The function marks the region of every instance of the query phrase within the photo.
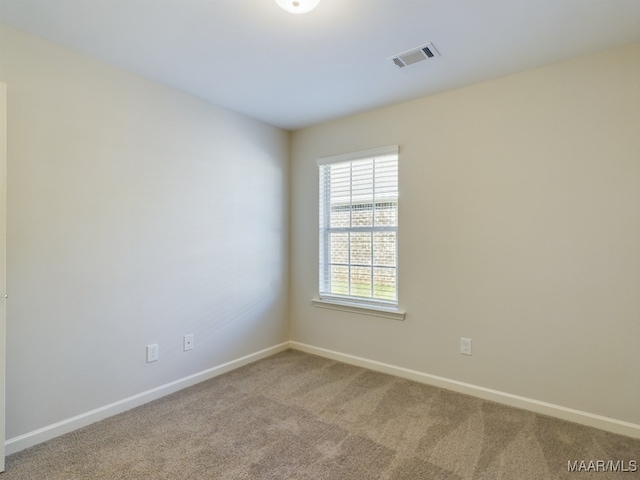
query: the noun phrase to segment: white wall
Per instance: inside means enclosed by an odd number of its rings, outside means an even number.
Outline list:
[[[640,105],[640,45],[635,45],[526,72],[447,93],[300,130],[292,136],[291,291],[292,341],[620,420],[640,424]],[[309,300],[317,294],[318,263],[317,208],[317,157],[395,144],[400,144],[399,305],[408,312],[404,322],[314,308]],[[459,337],[473,338],[473,357],[459,355]],[[434,65],[410,68],[438,68]]]
[[[6,435],[10,439],[288,340],[288,133],[124,72],[4,26],[0,31],[0,80],[8,84],[8,282]],[[160,361],[145,364],[145,345],[159,343]],[[182,335],[195,334],[195,350],[182,352]]]

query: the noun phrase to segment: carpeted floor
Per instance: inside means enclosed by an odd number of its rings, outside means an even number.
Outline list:
[[[589,428],[291,350],[289,350],[8,457],[6,472],[0,476],[1,480],[32,479],[316,479],[320,480],[419,479],[448,480],[473,479],[513,479],[640,478],[640,472],[568,472],[568,462],[623,461],[627,470],[632,460],[640,463],[640,441]]]

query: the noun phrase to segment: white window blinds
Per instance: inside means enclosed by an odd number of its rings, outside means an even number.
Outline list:
[[[319,210],[320,264],[319,294],[322,299],[333,298],[352,302],[385,306],[397,306],[398,294],[397,279],[398,189],[398,145],[318,159],[320,188]]]

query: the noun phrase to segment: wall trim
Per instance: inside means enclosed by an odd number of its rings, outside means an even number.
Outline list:
[[[326,298],[312,298],[311,302],[313,306],[347,312],[397,320],[401,321],[405,319],[406,313],[405,311],[373,305],[358,304]]]
[[[364,358],[334,351],[294,341],[287,341],[157,387],[121,400],[5,441],[5,454],[9,455],[136,407],[243,366],[291,348],[297,350],[411,380],[488,400],[596,428],[618,434],[640,439],[640,425],[549,403],[425,373]]]
[[[465,394],[506,405],[596,428],[618,434],[640,439],[640,425],[562,406],[458,381],[392,365],[356,356],[342,353],[298,342],[290,341],[291,348],[297,350],[335,360],[345,363],[396,376]]]
[[[7,440],[5,442],[6,455],[12,454],[64,434],[126,411],[154,400],[222,374],[277,353],[290,349],[290,341],[279,344],[202,371],[115,402],[93,410]]]

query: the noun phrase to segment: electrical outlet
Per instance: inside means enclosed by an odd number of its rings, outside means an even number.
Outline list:
[[[184,335],[183,340],[183,347],[184,351],[187,351],[193,349],[194,345],[194,335],[192,334],[187,334],[189,335]]]
[[[146,348],[146,359],[147,363],[149,363],[157,361],[159,357],[159,348],[158,344],[151,344],[153,345],[148,345]]]
[[[460,353],[466,355],[472,355],[472,340],[468,338],[460,338]]]

